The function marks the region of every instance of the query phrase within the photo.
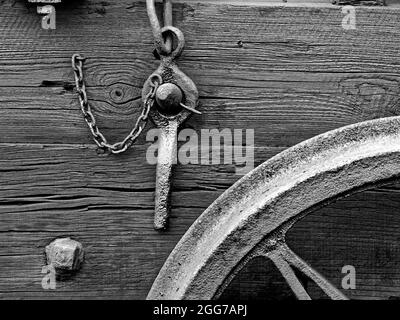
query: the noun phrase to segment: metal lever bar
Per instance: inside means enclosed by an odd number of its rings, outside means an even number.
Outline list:
[[[172,172],[173,166],[176,162],[177,145],[178,123],[174,121],[170,121],[166,127],[160,127],[159,143],[158,150],[158,159],[156,173],[156,182],[155,207],[154,228],[157,230],[163,230],[167,228],[170,211],[170,201]]]

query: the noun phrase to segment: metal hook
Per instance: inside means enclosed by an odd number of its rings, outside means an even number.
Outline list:
[[[152,29],[153,34],[154,38],[156,49],[159,54],[163,56],[173,55],[174,57],[178,56],[183,48],[184,44],[184,38],[182,32],[178,28],[172,27],[172,0],[164,0],[164,28],[161,28],[155,7],[155,0],[146,0],[147,10],[148,15]],[[178,39],[178,44],[176,49],[172,50],[173,45],[172,36],[167,36],[164,40],[163,34],[167,32],[168,30],[175,34]],[[182,49],[178,50],[181,46]]]

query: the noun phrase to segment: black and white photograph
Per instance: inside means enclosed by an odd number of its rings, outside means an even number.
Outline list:
[[[253,309],[271,303],[302,305],[302,300],[400,300],[400,0],[15,0],[5,0],[0,2],[0,300],[80,301],[101,300],[141,302],[147,308],[141,319],[250,319]]]

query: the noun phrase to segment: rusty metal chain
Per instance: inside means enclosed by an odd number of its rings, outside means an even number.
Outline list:
[[[83,63],[86,59],[77,53],[72,56],[72,67],[74,72],[76,88],[78,95],[81,109],[85,120],[93,136],[93,139],[99,148],[106,149],[115,154],[119,154],[125,152],[137,140],[147,123],[150,110],[154,103],[157,89],[160,84],[162,84],[162,78],[156,74],[151,80],[151,89],[144,100],[142,111],[138,118],[134,127],[125,139],[114,144],[110,144],[105,137],[100,131],[97,125],[95,117],[92,111],[88,100],[84,78],[83,69]]]
[[[123,140],[111,145],[100,131],[96,123],[96,120],[89,103],[84,78],[83,69],[83,65],[85,58],[78,54],[72,55],[72,67],[74,72],[76,88],[78,94],[80,106],[86,122],[93,136],[94,141],[99,148],[106,149],[115,154],[123,153],[133,144],[134,144],[143,130],[147,123],[150,110],[154,104],[157,89],[163,82],[161,76],[154,74],[150,81],[150,85],[151,89],[144,99],[142,112],[138,118],[134,127],[127,137]],[[164,0],[164,27],[161,28],[155,8],[155,0],[146,0],[148,14],[155,42],[155,46],[159,55],[173,59],[180,55],[183,49],[185,43],[183,34],[179,29],[172,26],[172,0]],[[181,104],[183,107],[192,112],[199,113],[199,112],[187,106]],[[173,34],[177,39],[177,46],[173,49]]]

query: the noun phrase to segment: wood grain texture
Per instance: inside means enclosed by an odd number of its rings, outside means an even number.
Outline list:
[[[143,1],[88,1],[65,3],[57,9],[57,29],[52,31],[41,30],[35,7],[21,0],[0,2],[0,178],[0,298],[144,298],[164,261],[179,239],[191,224],[220,194],[237,180],[234,165],[177,166],[174,179],[173,208],[170,231],[160,234],[152,229],[155,168],[146,162],[145,153],[149,144],[142,136],[135,148],[119,157],[97,153],[79,110],[70,63],[71,54],[78,52],[89,58],[85,66],[89,96],[102,129],[112,142],[128,133],[139,112],[141,85],[158,64],[152,55],[153,45]],[[202,116],[193,116],[184,127],[196,129],[255,129],[255,161],[257,165],[286,148],[325,131],[356,122],[400,114],[399,81],[400,16],[398,7],[357,8],[357,30],[346,31],[341,26],[343,15],[338,7],[326,3],[307,6],[287,5],[259,5],[200,4],[187,1],[175,4],[175,24],[185,32],[187,47],[178,65],[196,82],[200,92]],[[399,188],[395,186],[373,190],[341,201],[303,221],[293,232],[292,241],[297,252],[336,284],[341,280],[337,269],[349,261],[362,266],[362,285],[352,296],[368,298],[396,296],[400,285],[396,256],[398,232],[397,209]],[[86,261],[81,272],[71,279],[59,283],[56,291],[44,291],[41,286],[44,247],[55,238],[68,235],[80,241],[86,249]],[[245,276],[239,283],[243,297],[251,297],[253,291]],[[385,267],[374,266],[376,256],[384,256]],[[380,231],[369,242],[356,239],[369,239],[374,226]],[[347,227],[350,235],[337,237],[339,230]],[[359,254],[350,255],[353,241]],[[360,214],[368,211],[368,218]]]
[[[368,0],[364,1],[356,0],[333,0],[332,3],[338,5],[342,5],[342,6],[346,5],[359,6],[357,5],[366,6],[382,6],[386,5],[385,0]]]

